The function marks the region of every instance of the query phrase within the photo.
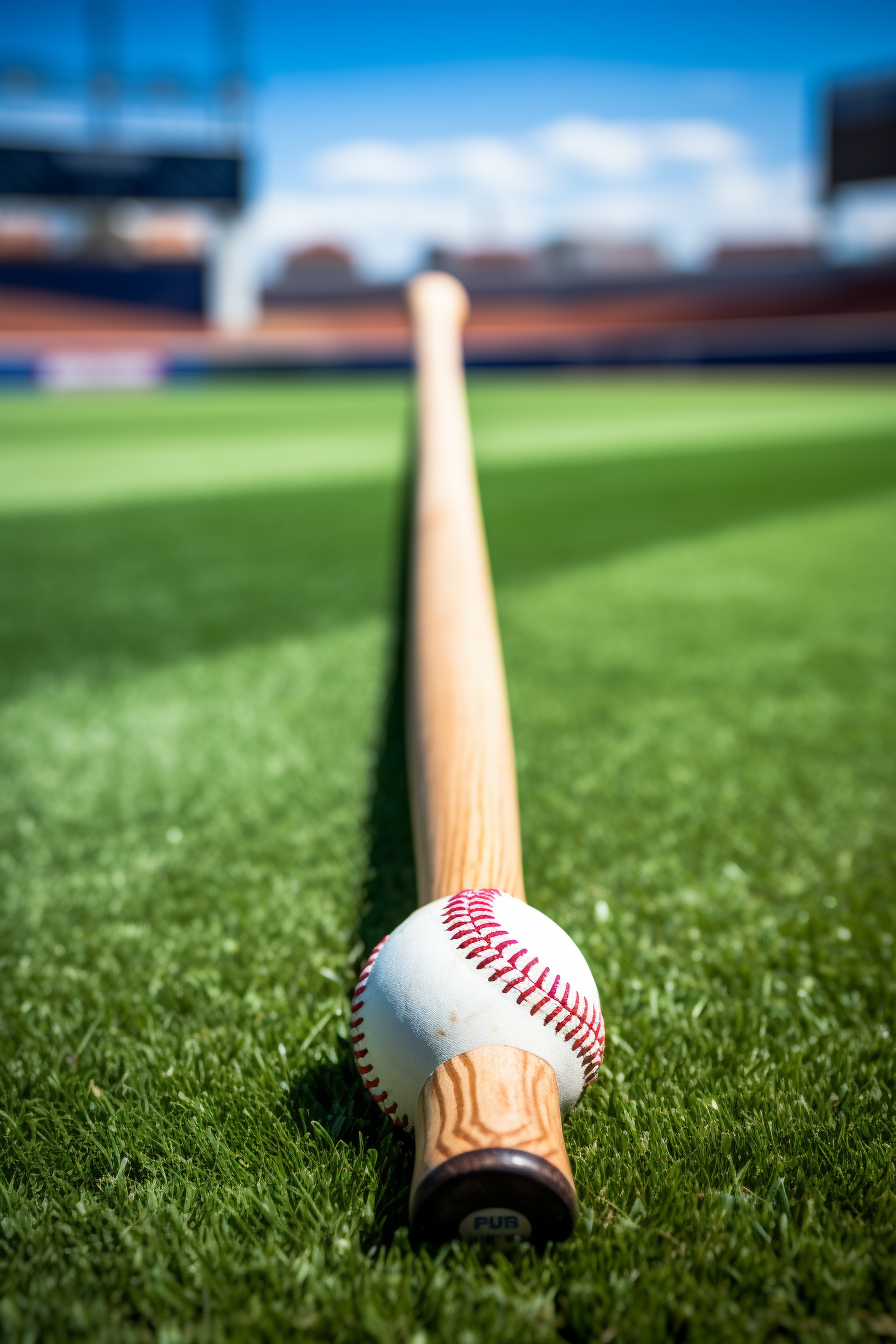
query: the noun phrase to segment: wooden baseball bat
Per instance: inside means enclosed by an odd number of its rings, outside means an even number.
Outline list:
[[[412,517],[408,684],[408,751],[419,905],[471,888],[498,888],[525,902],[513,741],[499,633],[475,470],[464,380],[462,329],[468,313],[468,298],[458,280],[434,271],[415,277],[408,289],[417,367],[418,441],[414,507]],[[575,1189],[563,1139],[557,1082],[552,1067],[538,1056],[514,1047],[486,1046],[456,1056],[435,1070],[421,1091],[415,1120],[416,1158],[410,1205],[412,1234],[419,1240],[440,1241],[471,1231],[486,1214],[514,1213],[534,1241],[558,1240],[570,1234],[576,1211]],[[503,1229],[514,1222],[499,1216],[490,1221]]]

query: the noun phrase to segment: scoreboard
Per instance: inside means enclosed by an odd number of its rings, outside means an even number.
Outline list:
[[[241,152],[213,153],[144,152],[125,148],[72,148],[0,143],[0,198],[54,202],[109,202],[125,200],[209,204],[222,211],[237,210],[243,205],[245,189],[245,164]]]
[[[825,124],[825,193],[830,200],[841,188],[856,184],[896,180],[896,73],[870,79],[835,85],[827,93]]]

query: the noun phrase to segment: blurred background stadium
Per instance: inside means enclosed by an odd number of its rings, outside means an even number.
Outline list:
[[[343,24],[270,1],[188,0],[145,7],[126,0],[13,0],[0,15],[0,378],[5,384],[129,385],[230,370],[404,367],[410,354],[400,286],[411,271],[430,263],[458,274],[474,297],[468,356],[479,365],[644,365],[893,361],[896,344],[896,38],[886,5],[758,7],[748,31],[699,4],[674,23],[653,6],[636,29],[572,5],[549,32],[534,7],[484,18],[467,5],[452,11],[452,34],[397,7],[377,25],[354,8]]]

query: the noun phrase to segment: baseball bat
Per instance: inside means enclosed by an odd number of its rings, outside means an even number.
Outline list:
[[[416,277],[407,288],[415,345],[418,428],[415,491],[411,527],[407,719],[412,821],[420,907],[466,889],[497,888],[525,903],[514,749],[501,646],[473,455],[464,376],[462,329],[468,313],[468,298],[458,280],[432,271]],[[420,1093],[415,1120],[416,1159],[410,1198],[411,1229],[415,1239],[436,1242],[485,1227],[499,1234],[518,1229],[535,1241],[558,1240],[570,1234],[576,1214],[576,1195],[563,1137],[557,1078],[551,1066],[540,1056],[512,1046],[486,1045],[458,1054],[434,1070]]]

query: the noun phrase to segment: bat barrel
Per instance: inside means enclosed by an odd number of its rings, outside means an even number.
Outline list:
[[[464,288],[449,275],[426,272],[411,283],[407,295],[414,328],[417,381],[418,432],[409,616],[408,747],[419,905],[469,889],[496,888],[525,902],[514,752],[505,676],[473,455],[463,368],[462,331],[469,307]],[[469,1050],[437,1068],[420,1093],[415,1123],[417,1153],[411,1196],[411,1231],[418,1240],[441,1241],[454,1236],[527,1236],[536,1241],[559,1240],[570,1233],[576,1210],[575,1190],[563,1141],[557,1080],[551,1065],[537,1055],[512,1046],[496,1045]]]
[[[494,886],[524,900],[515,763],[504,670],[474,464],[464,382],[461,332],[468,305],[462,285],[447,274],[427,273],[412,282],[409,296],[416,337],[418,416],[418,451],[412,543],[409,688],[410,768],[420,904],[469,888]]]

